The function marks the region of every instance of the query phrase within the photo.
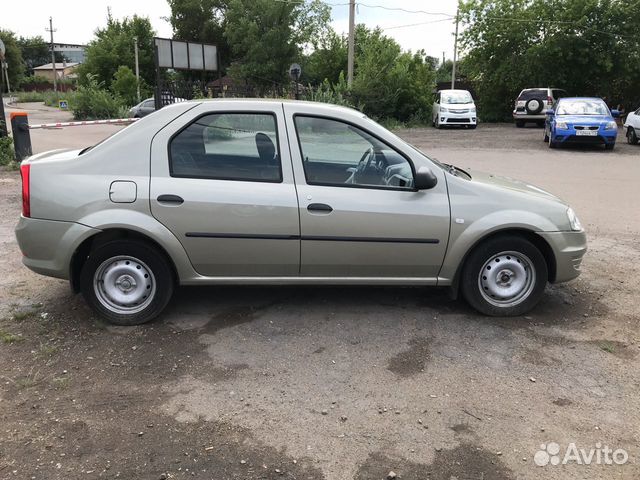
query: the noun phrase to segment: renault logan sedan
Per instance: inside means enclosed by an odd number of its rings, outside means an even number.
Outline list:
[[[211,100],[172,104],[128,127],[94,147],[82,150],[58,150],[33,156],[21,164],[23,210],[16,232],[25,265],[40,274],[67,279],[97,312],[114,324],[129,325],[144,323],[156,317],[168,303],[176,285],[254,284],[381,285],[424,285],[448,287],[455,297],[459,290],[474,308],[488,315],[520,315],[534,307],[543,294],[547,282],[565,282],[577,276],[586,246],[585,234],[573,210],[555,196],[526,183],[477,172],[467,172],[431,159],[356,110],[318,103],[258,100]]]

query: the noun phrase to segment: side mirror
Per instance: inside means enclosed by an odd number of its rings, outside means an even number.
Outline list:
[[[414,185],[417,190],[426,190],[434,188],[437,184],[437,178],[431,170],[427,167],[423,167],[425,166],[419,168],[416,173]]]
[[[548,116],[552,116],[554,115],[554,111],[551,109],[547,109],[545,112],[546,115]]]
[[[620,111],[616,109],[612,109],[614,110],[611,110],[611,113],[614,118],[616,118],[620,116]]]

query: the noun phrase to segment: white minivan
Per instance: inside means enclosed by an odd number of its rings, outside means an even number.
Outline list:
[[[432,111],[432,123],[434,127],[439,128],[448,125],[461,125],[473,129],[477,127],[477,120],[476,107],[473,98],[469,91],[465,90],[441,90],[437,92]]]

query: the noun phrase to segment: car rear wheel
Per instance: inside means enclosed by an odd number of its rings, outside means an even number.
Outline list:
[[[525,238],[515,235],[504,235],[487,240],[473,250],[465,263],[462,273],[461,286],[463,296],[472,307],[484,314],[492,316],[514,316],[521,315],[529,311],[538,303],[544,292],[548,276],[547,264],[540,250]]]
[[[519,128],[523,128],[525,124],[525,122],[521,120],[517,120],[515,123],[516,127]]]
[[[91,252],[81,271],[80,288],[88,304],[99,314],[112,324],[129,326],[142,324],[150,321],[162,312],[170,299],[174,288],[173,273],[165,257],[153,246],[141,242],[122,240],[116,240],[100,246]]]
[[[633,127],[628,127],[626,136],[628,144],[633,145],[639,144],[638,143],[638,137]]]

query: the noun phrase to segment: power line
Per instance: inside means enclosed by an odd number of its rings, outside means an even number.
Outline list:
[[[404,28],[419,26],[420,26],[437,23],[447,22],[452,20],[452,18],[444,18],[446,19],[441,19],[409,24],[398,25],[387,27],[379,27],[380,29],[385,31],[388,30]]]

